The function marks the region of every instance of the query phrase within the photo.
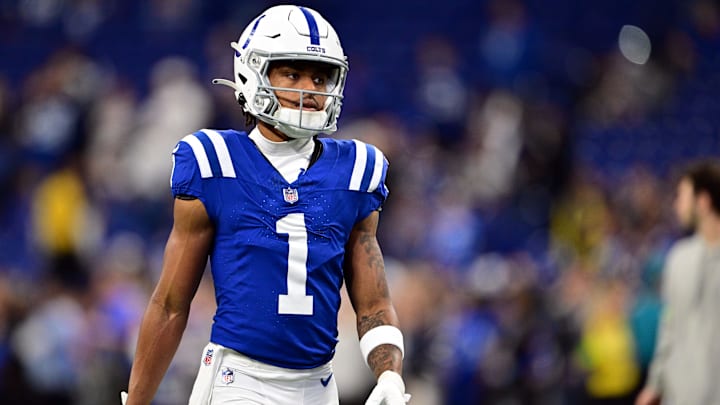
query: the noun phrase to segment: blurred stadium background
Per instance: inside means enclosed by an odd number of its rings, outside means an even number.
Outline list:
[[[720,153],[720,6],[712,0],[452,0],[433,2],[370,0],[347,2],[325,0],[304,2],[324,14],[340,34],[351,66],[338,136],[360,138],[382,147],[390,161],[390,198],[382,215],[380,237],[407,347],[405,374],[414,404],[629,404],[642,382],[653,348],[660,305],[658,286],[666,249],[680,235],[672,219],[673,172],[688,160]],[[210,87],[210,78],[233,76],[230,44],[253,17],[271,4],[263,1],[137,0],[0,0],[0,397],[1,404],[116,404],[127,379],[138,322],[159,272],[163,246],[171,225],[170,152],[181,136],[204,127],[243,128],[241,113],[228,90]],[[196,297],[186,335],[155,403],[182,404],[191,388],[202,346],[207,340],[214,300],[211,283],[206,279]],[[341,339],[335,364],[343,404],[359,404],[373,384],[357,350],[353,315],[345,305],[340,316]]]

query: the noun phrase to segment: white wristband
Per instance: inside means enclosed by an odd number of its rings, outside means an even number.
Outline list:
[[[400,349],[403,359],[404,357],[404,348],[402,332],[396,327],[391,325],[382,325],[373,328],[366,332],[360,340],[360,347],[363,358],[368,365],[368,361],[367,359],[372,350],[381,345],[386,344],[394,345]]]

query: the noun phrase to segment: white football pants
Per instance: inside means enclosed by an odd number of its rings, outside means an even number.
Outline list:
[[[204,348],[199,370],[188,405],[339,405],[337,386],[333,377],[331,362],[317,368],[305,370],[286,369],[265,364],[249,358],[237,352],[211,342]]]

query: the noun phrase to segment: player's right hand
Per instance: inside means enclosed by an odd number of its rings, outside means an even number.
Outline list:
[[[402,377],[397,373],[389,370],[385,371],[379,376],[377,384],[366,401],[365,405],[404,405],[409,401],[411,396],[405,393],[405,386]]]
[[[656,391],[650,388],[645,387],[639,394],[635,401],[635,405],[660,405],[661,401],[661,395]]]

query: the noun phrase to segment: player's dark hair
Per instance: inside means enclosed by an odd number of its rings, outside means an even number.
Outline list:
[[[257,120],[255,116],[254,116],[249,112],[245,110],[243,106],[244,106],[246,102],[245,97],[242,93],[238,96],[237,100],[238,104],[242,107],[243,107],[242,113],[245,120],[245,127],[247,128],[251,128],[255,126],[257,122]]]
[[[720,161],[716,160],[704,160],[690,164],[683,173],[682,178],[689,180],[693,187],[695,196],[702,192],[707,193],[710,198],[712,208],[715,213],[720,215]]]
[[[243,111],[243,115],[245,120],[245,127],[247,128],[251,128],[255,126],[257,122],[257,118],[248,112],[247,111]]]

